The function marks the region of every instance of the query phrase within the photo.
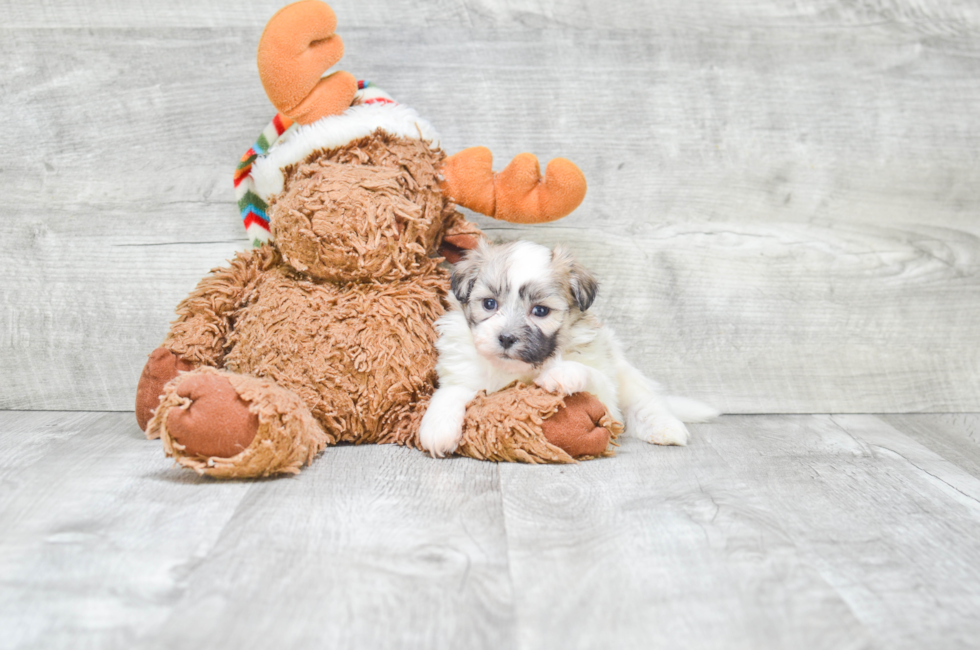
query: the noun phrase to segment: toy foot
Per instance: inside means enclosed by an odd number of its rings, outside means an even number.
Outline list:
[[[601,455],[607,449],[611,436],[610,431],[599,424],[606,415],[606,408],[598,399],[589,393],[579,392],[565,398],[565,406],[541,424],[542,430],[548,442],[562,449],[573,457]]]
[[[169,412],[166,423],[168,431],[173,440],[183,447],[183,452],[192,455],[227,458],[237,455],[250,446],[258,430],[258,417],[249,411],[248,405],[239,395],[226,377],[214,374],[194,374],[180,380],[175,387],[176,395],[185,400],[184,405]]]
[[[168,383],[164,388],[160,405],[148,424],[147,435],[161,437],[166,454],[175,458],[176,462],[201,474],[222,478],[267,476],[282,473],[296,473],[327,445],[336,442],[336,437],[325,432],[300,397],[269,380],[206,367],[201,367]]]
[[[148,422],[159,405],[165,384],[182,372],[191,371],[195,367],[165,348],[159,347],[151,353],[139,380],[136,399],[136,415],[138,426],[146,432]]]

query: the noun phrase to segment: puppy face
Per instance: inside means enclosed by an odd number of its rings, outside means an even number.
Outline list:
[[[454,266],[451,281],[452,292],[459,302],[472,332],[476,348],[481,355],[500,367],[514,370],[539,366],[552,357],[560,350],[565,333],[593,303],[598,287],[596,280],[560,246],[552,251],[543,246],[529,242],[518,242],[497,246],[481,243],[478,248],[467,253],[463,260]]]

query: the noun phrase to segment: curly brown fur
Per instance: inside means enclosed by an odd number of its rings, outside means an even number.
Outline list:
[[[308,280],[285,266],[268,271],[257,284],[248,309],[240,312],[229,340],[229,352],[224,361],[227,370],[270,378],[300,396],[323,426],[345,441],[375,442],[429,391],[435,380],[434,321],[443,313],[442,298],[448,286],[447,272],[435,267],[429,274],[384,284],[353,284],[341,286]]]
[[[529,385],[516,385],[508,389],[489,394],[482,392],[468,405],[463,427],[463,436],[457,450],[460,454],[483,460],[534,463],[571,463],[575,460],[566,452],[548,442],[542,434],[541,425],[544,419],[554,415],[565,403],[562,397]]]
[[[227,338],[234,325],[235,313],[246,303],[256,283],[268,270],[281,264],[281,258],[277,250],[269,245],[237,254],[228,267],[212,269],[211,274],[200,281],[190,295],[179,303],[176,309],[178,318],[173,322],[162,346],[186,362],[195,365],[222,367],[228,344]]]
[[[424,272],[449,222],[455,222],[456,208],[442,196],[437,187],[438,167],[445,154],[418,139],[399,138],[378,132],[337,149],[312,153],[302,164],[289,166],[285,172],[287,189],[269,205],[270,225],[279,247],[289,264],[319,278],[337,281],[386,281]]]

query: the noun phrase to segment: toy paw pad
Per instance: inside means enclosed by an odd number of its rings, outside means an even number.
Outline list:
[[[214,374],[194,374],[180,381],[176,388],[176,394],[186,402],[183,406],[172,409],[167,416],[166,424],[170,437],[184,448],[184,454],[228,458],[238,454],[250,445],[258,430],[258,417],[249,411],[248,404],[242,400],[227,378]]]
[[[604,405],[594,396],[588,393],[580,392],[568,397],[563,408],[542,423],[542,430],[548,442],[561,448],[573,457],[588,456],[598,456],[605,451],[609,443],[611,435],[606,428],[599,426],[600,421],[606,413]]]
[[[182,359],[166,348],[160,347],[152,352],[143,370],[138,384],[135,410],[138,424],[141,429],[146,431],[148,423],[159,403],[165,384],[182,372],[193,370],[194,365]]]

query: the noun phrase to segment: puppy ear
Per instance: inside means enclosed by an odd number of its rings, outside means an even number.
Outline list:
[[[598,290],[598,282],[590,271],[577,262],[560,243],[555,248],[552,254],[553,265],[561,269],[567,274],[571,298],[582,313],[590,308],[596,298]]]
[[[573,265],[571,272],[571,287],[572,295],[579,309],[584,312],[590,308],[596,298],[598,290],[598,282],[592,274],[586,269],[576,262]]]
[[[459,302],[465,304],[475,285],[487,248],[486,240],[481,239],[476,248],[463,253],[462,259],[454,265],[451,273],[450,284],[451,291]]]
[[[476,281],[478,272],[478,266],[473,259],[464,259],[454,265],[451,275],[450,284],[451,291],[460,303],[465,304],[468,300]]]

